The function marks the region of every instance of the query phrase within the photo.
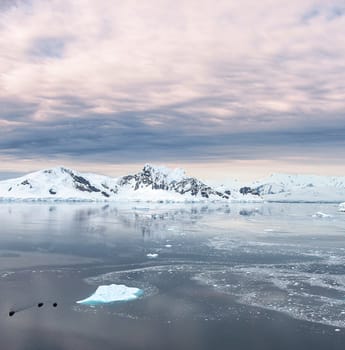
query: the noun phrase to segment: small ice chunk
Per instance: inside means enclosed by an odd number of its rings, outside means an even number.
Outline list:
[[[167,248],[171,248],[173,246],[169,244],[166,244],[165,247]]]
[[[153,259],[158,257],[158,254],[156,253],[148,253],[146,256],[149,258]]]
[[[341,329],[337,328],[333,330],[336,332],[340,332],[340,330]]]
[[[339,211],[344,212],[345,212],[345,202],[344,202],[340,204],[339,207]]]
[[[322,212],[317,212],[311,216],[314,218],[331,218],[332,216],[333,215],[326,214]]]
[[[90,297],[77,301],[78,304],[93,305],[123,301],[128,301],[136,299],[143,295],[143,291],[140,289],[132,287],[128,287],[123,285],[110,284],[112,285],[105,285],[99,286],[96,290]]]

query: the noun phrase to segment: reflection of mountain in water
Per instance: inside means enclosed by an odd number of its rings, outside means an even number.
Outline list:
[[[202,222],[207,221],[207,217],[215,215],[223,215],[227,217],[235,217],[241,215],[261,214],[258,209],[250,205],[235,206],[228,204],[219,204],[207,205],[203,204],[155,205],[142,207],[130,205],[124,206],[94,204],[86,203],[74,204],[60,203],[55,205],[28,203],[5,203],[0,205],[0,215],[4,228],[8,228],[9,234],[18,234],[18,228],[22,225],[27,225],[25,231],[27,236],[30,232],[35,235],[41,234],[48,237],[59,236],[80,237],[80,236],[97,239],[104,236],[109,237],[121,234],[139,233],[143,236],[161,235],[167,233],[171,234]]]
[[[195,225],[202,220],[208,215],[211,215],[217,212],[226,213],[230,213],[230,208],[226,206],[218,207],[201,206],[199,207],[191,207],[162,210],[152,210],[149,208],[133,208],[133,211],[129,212],[119,212],[118,219],[130,227],[134,228],[141,233],[143,237],[160,236],[165,233],[173,234],[176,233],[181,233],[186,227]]]
[[[142,207],[118,206],[85,203],[79,204],[64,204],[60,203],[55,205],[27,203],[9,203],[0,205],[0,217],[2,224],[2,233],[0,239],[2,250],[27,251],[37,251],[47,253],[60,253],[84,256],[111,258],[120,251],[122,255],[131,254],[141,254],[146,245],[145,241],[148,239],[153,243],[163,247],[165,240],[169,237],[179,236],[198,231],[200,223],[205,221],[213,215],[223,214],[227,215],[231,214],[230,208],[226,206],[205,206],[187,205],[179,206],[165,205]]]
[[[262,214],[258,208],[253,208],[255,209],[242,209],[239,211],[239,215],[244,216],[249,216],[262,215]]]
[[[244,222],[263,217],[296,216],[301,216],[301,220],[311,216],[319,210],[319,206],[304,204],[285,205],[281,204],[260,204],[256,203],[248,204],[213,203],[209,204],[146,204],[142,207],[139,202],[136,207],[132,204],[122,205],[94,203],[80,203],[76,204],[66,203],[52,204],[22,203],[1,203],[0,208],[0,216],[2,224],[2,236],[11,235],[15,237],[21,234],[28,235],[49,237],[53,240],[58,237],[63,237],[67,240],[86,238],[90,240],[105,240],[110,241],[116,237],[132,237],[136,233],[142,236],[148,237],[178,234],[199,225],[204,225],[225,220],[229,223],[235,219]],[[25,226],[25,233],[20,229]]]

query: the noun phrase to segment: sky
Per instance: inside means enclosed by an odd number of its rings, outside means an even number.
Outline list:
[[[185,168],[189,174],[206,179],[238,178],[246,180],[261,178],[275,172],[310,173],[325,175],[345,175],[345,0],[144,0],[0,0],[0,179],[31,171],[63,164],[81,171],[89,171],[116,176],[138,171],[145,162]]]

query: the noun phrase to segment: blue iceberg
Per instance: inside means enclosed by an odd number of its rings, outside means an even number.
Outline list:
[[[77,303],[87,305],[93,305],[109,303],[118,302],[122,302],[134,300],[138,298],[143,295],[143,290],[136,288],[132,287],[128,287],[124,285],[110,284],[112,285],[103,285],[98,287],[94,293],[90,296],[84,299],[77,301]]]

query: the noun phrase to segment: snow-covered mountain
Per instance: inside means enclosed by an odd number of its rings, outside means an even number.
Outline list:
[[[138,191],[144,195],[148,195],[147,189],[153,190],[161,192],[162,191],[170,193],[182,195],[193,198],[214,199],[212,200],[223,199],[227,200],[231,198],[231,191],[227,191],[221,192],[214,189],[195,178],[186,176],[184,170],[180,169],[176,169],[172,170],[165,167],[152,166],[147,164],[144,167],[142,171],[134,175],[125,176],[119,179],[118,184],[120,187],[131,191]]]
[[[35,172],[19,178],[4,181],[0,181],[0,200],[19,200],[90,201],[148,201],[152,202],[163,201],[179,202],[210,201],[230,201],[253,202],[263,200],[281,202],[343,202],[345,198],[345,177],[337,177],[306,175],[273,174],[267,179],[255,182],[247,186],[242,185],[236,182],[230,188],[222,186],[218,187],[210,186],[193,177],[188,177],[182,169],[171,169],[161,166],[154,166],[147,164],[141,171],[135,174],[116,178],[88,173],[82,173],[63,167],[59,167]]]
[[[146,165],[139,173],[118,178],[113,178],[96,174],[82,173],[63,167],[59,167],[35,172],[22,177],[0,182],[0,199],[5,200],[48,200],[123,201],[187,201],[220,200],[224,201],[237,199],[230,190],[218,191],[195,178],[186,176],[185,172],[181,169],[172,169]],[[246,200],[252,201],[254,196],[249,196]]]
[[[345,198],[345,177],[318,176],[314,175],[305,175],[273,174],[267,179],[255,182],[249,186],[240,188],[240,192],[244,194],[250,194],[259,196],[268,201],[291,202],[342,202]]]
[[[117,184],[116,180],[105,176],[90,174],[82,174],[73,170],[63,167],[58,167],[50,169],[34,172],[19,178],[2,181],[0,183],[0,198],[5,199],[42,200],[48,199],[67,200],[71,200],[75,199],[82,200],[103,200],[117,193]]]

